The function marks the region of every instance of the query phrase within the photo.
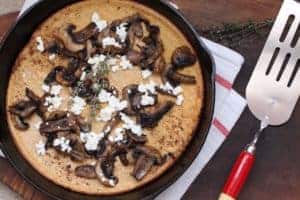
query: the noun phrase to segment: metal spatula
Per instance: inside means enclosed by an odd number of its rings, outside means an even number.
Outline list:
[[[300,94],[300,18],[300,2],[295,0],[285,0],[283,4],[260,57],[251,77],[246,90],[246,94],[248,105],[252,113],[262,122],[260,130],[256,133],[254,139],[245,149],[240,155],[233,168],[219,199],[224,200],[229,200],[236,199],[253,165],[255,159],[255,155],[256,144],[260,134],[267,125],[280,125],[288,121],[291,116]]]

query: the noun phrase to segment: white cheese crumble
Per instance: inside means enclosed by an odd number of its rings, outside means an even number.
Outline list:
[[[128,106],[128,102],[124,100],[123,101],[119,99],[111,93],[103,89],[102,89],[99,94],[98,97],[99,102],[102,103],[108,103],[108,104],[105,108],[101,109],[99,116],[97,118],[98,121],[102,121],[106,122],[110,120],[111,120],[113,114],[124,109]]]
[[[149,96],[147,92],[146,94],[141,97],[141,102],[140,102],[142,106],[147,106],[154,105],[155,103],[155,98],[153,96]]]
[[[80,78],[81,81],[84,81],[86,78],[87,73],[84,71],[83,71]]]
[[[99,54],[95,55],[92,57],[88,59],[88,64],[92,65],[92,67],[93,75],[95,76],[99,70],[100,66],[101,68],[101,63],[105,62],[107,57],[104,55],[102,54],[98,55]]]
[[[47,106],[48,106],[48,111],[50,112],[54,111],[58,109],[62,103],[62,98],[58,96],[49,96],[45,98],[45,102],[44,105]]]
[[[184,96],[183,95],[179,95],[178,97],[177,95],[176,104],[176,105],[181,106],[183,104],[184,100]]]
[[[126,32],[127,27],[125,27],[129,24],[125,23],[123,23],[119,25],[116,29],[116,33],[120,39],[123,44],[126,40],[127,36],[127,30]]]
[[[35,144],[37,154],[40,156],[44,156],[46,153],[45,142],[41,140],[39,142]]]
[[[58,85],[55,85],[51,86],[50,94],[53,95],[54,95],[58,96],[60,93],[62,89],[62,86]]]
[[[86,105],[86,103],[84,99],[78,96],[74,96],[76,97],[71,98],[72,102],[71,109],[70,108],[71,112],[72,112],[76,115],[80,115],[84,109]]]
[[[56,54],[50,54],[49,57],[48,57],[50,61],[54,60],[56,58]]]
[[[178,86],[174,88],[169,82],[165,83],[164,85],[160,85],[160,88],[165,91],[169,93],[170,94],[175,95],[177,97],[176,101],[176,105],[181,106],[183,104],[184,100],[184,96],[182,94],[183,90],[181,86]]]
[[[150,93],[154,94],[158,93],[156,92],[156,88],[157,84],[151,80],[149,83],[145,84],[140,84],[138,87],[138,91],[144,93],[150,92]]]
[[[98,145],[100,140],[102,140],[104,137],[104,133],[97,134],[93,132],[89,132],[91,133],[80,133],[80,137],[83,143],[84,141],[85,145],[85,149],[89,151],[93,151],[97,150]]]
[[[120,62],[120,64],[119,64],[122,68],[124,70],[131,69],[133,66],[131,62],[127,59],[127,56],[122,56]]]
[[[95,23],[99,31],[100,32],[107,27],[107,21],[103,20],[102,21],[98,13],[96,12],[95,11],[92,15],[91,20],[94,24]]]
[[[108,138],[110,142],[120,142],[124,140],[125,129],[121,128],[116,128],[113,134],[110,134]]]
[[[36,37],[37,46],[37,50],[41,52],[44,52],[45,50],[44,43],[41,36],[37,36],[39,37]]]
[[[42,90],[47,93],[51,92],[50,91],[50,86],[45,84],[42,85]]]
[[[96,119],[96,120],[106,122],[112,119],[112,116],[115,111],[114,109],[109,106],[106,107],[102,109],[101,110],[99,115]]]
[[[123,122],[124,123],[123,126],[124,129],[131,130],[132,133],[137,135],[139,136],[143,135],[143,131],[141,126],[138,124],[125,114],[124,113],[120,113],[121,119]]]
[[[59,149],[63,152],[65,152],[69,153],[73,150],[72,149],[70,145],[70,140],[65,138],[66,137],[62,137],[54,139],[53,144],[54,148],[55,147],[61,148]]]
[[[114,65],[115,66],[112,66],[111,70],[113,71],[111,72],[116,72],[120,70],[120,67],[118,65]]]
[[[114,39],[116,38],[110,37],[105,37],[104,39],[103,37],[102,43],[102,47],[105,48],[108,46],[114,46],[119,48],[122,46]]]
[[[153,72],[151,70],[145,69],[147,70],[142,70],[141,73],[143,79],[147,79],[151,76]]]
[[[112,97],[112,93],[105,91],[107,90],[102,89],[101,90],[98,96],[98,99],[100,103],[106,103],[110,101],[108,100]]]

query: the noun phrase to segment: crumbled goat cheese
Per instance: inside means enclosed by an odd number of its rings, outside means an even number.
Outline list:
[[[175,88],[168,82],[163,85],[160,85],[160,88],[165,91],[176,96],[177,96],[182,93],[183,90],[182,89],[180,86],[175,87]]]
[[[98,55],[100,54],[97,54],[92,57],[88,59],[88,64],[95,65],[101,63],[99,62],[104,62],[106,60],[106,56],[102,54]]]
[[[155,98],[153,96],[149,96],[147,92],[146,94],[142,95],[141,100],[141,102],[140,102],[142,106],[147,106],[154,105],[155,103]]]
[[[106,63],[110,66],[114,66],[117,65],[118,59],[114,58],[109,58]]]
[[[124,124],[123,123],[123,128],[127,130],[131,130],[132,133],[137,135],[139,136],[143,135],[143,132],[142,127],[138,124],[125,114],[124,113],[120,113],[121,119],[122,120]]]
[[[44,141],[40,140],[39,142],[35,144],[37,154],[40,156],[44,156],[46,153],[46,148],[45,147],[46,145]]]
[[[100,116],[96,118],[96,120],[106,122],[112,119],[112,116],[115,111],[114,109],[108,106],[102,109],[101,110],[99,115]]]
[[[183,90],[182,87],[178,86],[174,88],[169,82],[165,83],[164,85],[160,85],[160,88],[165,91],[171,94],[176,96],[177,97],[176,102],[177,105],[180,106],[183,104],[184,100],[184,96],[182,94]]]
[[[83,81],[87,78],[86,77],[87,73],[84,71],[83,71],[80,77],[80,80]]]
[[[62,98],[58,96],[48,96],[45,98],[45,102],[44,105],[47,106],[48,106],[48,111],[50,112],[54,111],[58,109],[62,103]]]
[[[117,179],[110,179],[106,178],[106,176],[101,172],[100,171],[99,175],[101,179],[102,182],[107,182],[110,186],[115,187],[117,183],[116,180]]]
[[[92,15],[91,20],[94,24],[95,23],[99,31],[100,32],[107,27],[107,21],[103,20],[101,20],[99,14],[96,12],[95,11]]]
[[[56,56],[56,54],[50,54],[49,57],[48,57],[50,61],[54,60]]]
[[[120,70],[120,67],[117,65],[115,65],[111,67],[112,72],[116,72]]]
[[[88,59],[88,64],[92,65],[92,70],[94,74],[94,76],[95,76],[101,66],[101,63],[105,62],[107,57],[104,55],[102,54],[98,55],[99,54],[95,55],[92,57]]]
[[[131,69],[133,66],[131,62],[127,59],[127,56],[122,56],[120,62],[120,64],[119,64],[122,68],[124,70]]]
[[[124,140],[124,136],[125,130],[122,128],[116,128],[113,134],[109,135],[108,139],[109,139],[110,142],[120,142]]]
[[[84,109],[86,105],[86,103],[84,99],[78,96],[74,96],[76,97],[71,98],[73,104],[72,105],[70,110],[76,115],[80,115]]]
[[[179,95],[180,96],[177,96],[176,103],[179,107],[180,106],[183,104],[184,100],[184,96],[183,95]]]
[[[45,51],[44,43],[41,36],[37,36],[39,37],[36,37],[37,46],[37,50],[41,52]]]
[[[61,148],[59,149],[63,152],[67,152],[69,153],[73,150],[72,149],[70,145],[70,140],[65,138],[66,137],[62,137],[54,139],[53,144],[54,148],[55,147]]]
[[[91,133],[80,133],[80,137],[83,143],[85,143],[85,149],[89,151],[93,151],[97,150],[97,149],[100,139],[101,141],[104,137],[104,133],[97,134],[93,132],[89,132]]]
[[[102,89],[101,90],[98,96],[98,99],[100,103],[105,103],[109,102],[109,100],[112,96],[112,94],[111,93],[106,91],[107,90]]]
[[[105,48],[108,46],[114,46],[119,48],[122,46],[114,39],[116,38],[110,37],[105,37],[104,39],[103,37],[102,43],[102,47]]]
[[[140,84],[138,87],[138,91],[144,93],[149,92],[153,94],[154,94],[158,93],[156,92],[156,88],[157,84],[155,82],[151,81],[149,83],[145,84]]]
[[[120,39],[123,44],[126,40],[127,36],[127,25],[129,24],[125,23],[123,23],[119,25],[116,29],[116,33]]]
[[[45,84],[42,85],[42,90],[47,93],[51,92],[50,91],[50,86]]]
[[[99,116],[97,119],[98,121],[102,121],[106,122],[110,120],[111,120],[113,114],[124,109],[128,106],[128,102],[124,100],[125,101],[122,101],[116,97],[104,90],[102,90],[99,95],[98,98],[100,102],[104,103],[108,103],[108,104],[105,108],[101,109]]]
[[[143,79],[145,79],[149,78],[152,74],[153,72],[151,70],[145,69],[147,70],[142,70],[141,73]]]
[[[54,95],[58,96],[60,93],[62,89],[62,86],[58,85],[55,85],[51,86],[50,94],[53,95]]]

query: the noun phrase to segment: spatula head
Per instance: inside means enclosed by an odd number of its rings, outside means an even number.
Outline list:
[[[274,24],[264,48],[248,84],[246,91],[246,96],[249,108],[256,117],[261,120],[264,120],[267,115],[270,125],[281,125],[289,120],[299,97],[300,91],[300,38],[300,2],[293,0],[285,0]]]

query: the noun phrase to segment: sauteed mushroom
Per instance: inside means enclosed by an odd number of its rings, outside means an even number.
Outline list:
[[[118,182],[118,178],[113,175],[114,163],[106,158],[101,158],[97,163],[96,168],[95,166],[95,171],[100,182],[105,186],[110,187],[114,187],[116,186]]]
[[[82,50],[86,47],[85,46],[84,44],[79,44],[74,42],[72,36],[70,34],[70,30],[73,30],[74,28],[74,26],[70,24],[66,24],[68,25],[62,26],[60,29],[59,27],[58,31],[53,35],[63,43],[65,48],[70,51],[73,52],[77,52]]]
[[[27,130],[29,128],[29,124],[25,122],[24,121],[20,116],[13,114],[11,114],[11,119],[14,126],[16,128],[20,130]]]
[[[135,65],[141,64],[140,63],[143,58],[143,55],[139,52],[135,50],[129,50],[127,53],[127,57],[130,62]]]
[[[141,180],[146,176],[151,169],[154,164],[154,160],[152,158],[145,155],[141,155],[137,160],[133,171],[132,174],[136,180],[140,181]]]
[[[17,115],[22,118],[26,118],[29,117],[36,111],[37,107],[35,103],[31,101],[28,101],[22,100],[9,107],[9,112],[15,115]]]
[[[57,40],[51,42],[47,48],[46,47],[46,51],[53,54],[57,54],[63,57],[72,58],[77,58],[83,60],[85,58],[85,54],[84,51],[74,52],[66,48],[63,43]]]
[[[183,68],[187,66],[189,66],[195,64],[196,60],[196,57],[192,52],[189,47],[185,46],[180,46],[182,47],[179,47],[174,51],[171,60],[172,58],[172,63],[175,67],[176,68]]]
[[[95,166],[89,165],[82,165],[75,168],[75,175],[79,177],[90,179],[96,179],[97,177],[96,171],[95,170]]]
[[[173,66],[174,65],[169,64],[165,69],[162,74],[162,79],[164,83],[168,82],[172,84],[174,86],[180,84],[178,83],[195,84],[196,82],[196,80],[194,76],[185,75],[180,73],[176,72]]]
[[[131,131],[127,130],[129,131],[126,131],[126,134],[130,140],[132,140],[134,143],[139,144],[143,144],[147,142],[147,137],[145,135],[139,136],[135,134],[134,135]]]
[[[74,42],[80,44],[84,43],[89,39],[94,36],[98,33],[98,29],[95,23],[90,23],[84,28],[83,29],[76,32],[75,33],[76,26],[72,24],[69,24],[67,27],[68,34],[70,35],[73,41]]]
[[[128,101],[129,103],[128,107],[124,110],[124,114],[125,113],[129,115],[135,115],[137,107],[138,108],[140,108],[140,100],[137,99],[137,97],[134,97],[139,93],[138,90],[138,85],[134,84],[132,84],[127,86],[122,89],[122,93],[123,99]]]
[[[174,103],[170,101],[167,101],[153,111],[154,112],[149,113],[145,112],[146,111],[141,112],[138,117],[138,121],[144,129],[145,128],[151,128],[155,127],[165,114],[171,110],[171,109],[174,105]]]
[[[79,127],[75,118],[70,116],[69,117],[65,117],[57,120],[43,122],[40,127],[40,132],[43,133],[55,133],[61,131],[66,131],[79,132]]]

